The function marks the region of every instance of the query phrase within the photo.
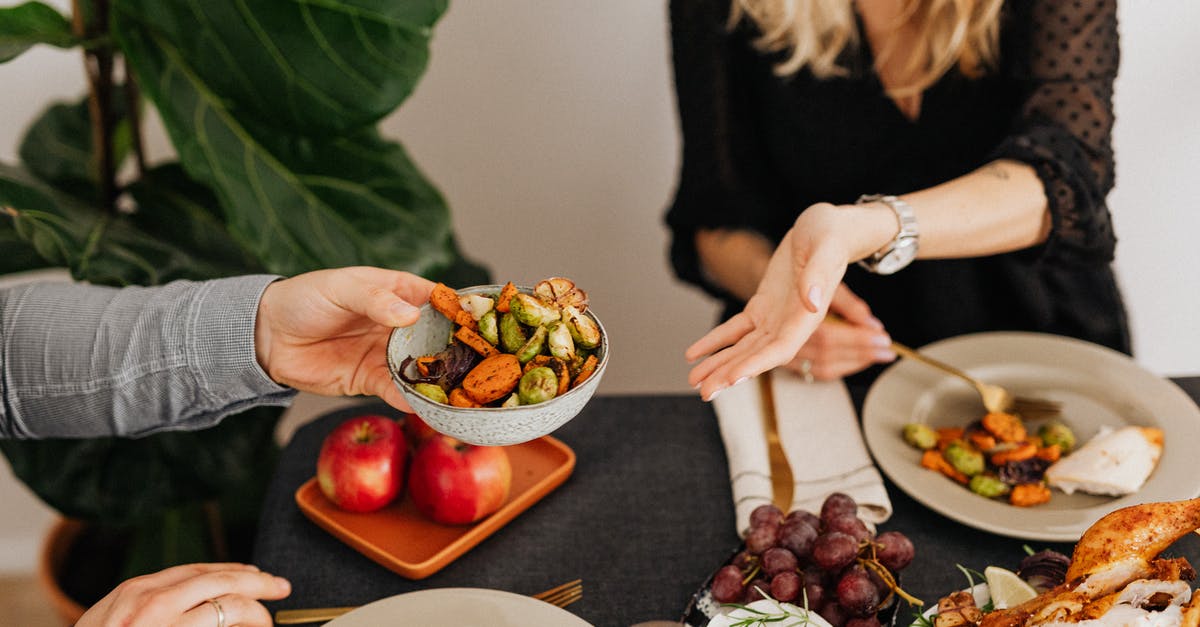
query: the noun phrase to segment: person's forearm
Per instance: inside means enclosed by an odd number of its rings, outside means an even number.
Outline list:
[[[729,229],[697,230],[695,241],[701,267],[707,278],[738,299],[746,301],[753,295],[764,273],[774,247],[764,236],[753,231]]]
[[[1051,222],[1042,183],[1031,166],[1020,162],[1004,160],[990,163],[968,174],[930,188],[898,195],[913,208],[919,230],[919,259],[978,257],[1024,249],[1045,242],[1050,232]],[[899,229],[895,214],[880,202],[863,206],[876,211],[861,212],[861,228],[856,229],[855,242],[851,247],[859,259],[889,243]]]
[[[117,289],[65,283],[19,286],[0,293],[0,437],[94,437],[112,435],[141,435],[167,429],[197,429],[215,424],[221,417],[254,404],[283,404],[295,393],[270,381],[254,359],[254,325],[258,299],[265,285],[277,277],[257,276],[196,283],[179,281],[162,287]]]

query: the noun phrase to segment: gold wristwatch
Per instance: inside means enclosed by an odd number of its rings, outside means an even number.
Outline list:
[[[881,275],[889,275],[899,271],[908,265],[915,259],[918,249],[918,240],[919,232],[912,207],[896,196],[875,194],[861,196],[854,204],[863,204],[880,201],[894,211],[899,223],[899,231],[893,240],[879,250],[857,263],[863,268],[873,273]]]

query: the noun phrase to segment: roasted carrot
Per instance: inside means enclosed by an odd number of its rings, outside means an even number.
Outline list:
[[[1011,448],[1007,448],[997,452],[990,457],[991,463],[996,466],[1002,466],[1008,463],[1022,461],[1034,457],[1038,452],[1038,447],[1034,443],[1026,442],[1017,445]]]
[[[554,372],[558,381],[558,390],[555,396],[560,396],[568,391],[571,386],[571,379],[568,366],[566,362],[559,358],[551,357],[547,364]]]
[[[1010,496],[1010,503],[1016,506],[1029,507],[1050,501],[1051,493],[1047,487],[1038,483],[1025,483],[1013,487]]]
[[[590,377],[595,371],[598,364],[598,360],[595,355],[589,355],[586,359],[578,374],[575,378],[571,385],[572,389],[580,385]]]
[[[512,282],[507,282],[500,292],[495,308],[498,312],[505,313],[510,311],[510,303],[512,299],[518,292],[518,290]]]
[[[943,456],[940,451],[933,449],[929,449],[924,452],[921,459],[921,466],[931,470],[939,472],[961,484],[968,484],[969,478],[964,474],[955,469]]]
[[[480,362],[465,377],[462,384],[463,391],[474,401],[481,404],[486,404],[502,398],[512,392],[522,376],[521,364],[513,354],[497,353]]]
[[[500,353],[498,349],[492,345],[476,332],[464,326],[460,326],[454,334],[454,337],[468,346],[486,358]]]
[[[437,311],[453,322],[461,324],[458,317],[459,312],[466,313],[462,308],[457,293],[452,289],[441,283],[437,283],[433,288],[429,298],[430,305]]]
[[[945,427],[936,429],[937,439],[937,450],[944,450],[952,441],[963,439],[964,429],[960,427]]]
[[[456,324],[474,331],[478,331],[478,322],[466,311],[461,309],[456,312],[453,319]]]
[[[541,366],[547,366],[553,358],[548,355],[536,355],[526,363],[523,369],[523,373],[526,373],[533,368]]]
[[[985,431],[977,430],[972,430],[967,436],[967,440],[977,449],[983,452],[987,452],[996,447],[996,442],[995,437]]]
[[[1026,429],[1018,416],[1001,412],[989,412],[983,417],[982,422],[984,428],[999,440],[1005,442],[1023,442],[1027,436]]]
[[[1062,452],[1059,443],[1039,448],[1036,456],[1041,459],[1052,462],[1058,461],[1061,457]]]
[[[421,376],[426,377],[430,376],[430,365],[438,360],[435,356],[423,356],[417,358],[415,361],[417,369]]]
[[[449,393],[448,398],[449,404],[453,406],[465,408],[478,408],[483,406],[481,404],[476,402],[469,397],[462,388],[455,388]]]

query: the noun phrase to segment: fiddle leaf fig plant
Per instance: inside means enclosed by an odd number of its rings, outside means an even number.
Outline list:
[[[376,126],[409,96],[427,67],[432,29],[446,8],[446,0],[203,0],[73,0],[70,16],[38,1],[0,8],[0,63],[13,62],[36,44],[80,49],[87,77],[86,95],[74,102],[53,103],[30,125],[19,148],[20,162],[0,164],[0,274],[49,267],[67,267],[75,280],[108,285],[154,285],[177,279],[205,279],[260,271],[288,275],[321,268],[363,264],[406,270],[454,285],[487,283],[487,270],[463,258],[452,235],[447,204],[398,142],[382,135]],[[265,479],[261,462],[272,455],[272,428],[279,412],[260,409],[199,433],[171,433],[136,439],[9,441],[0,444],[18,476],[50,504],[66,514],[113,525],[154,529],[154,538],[172,550],[137,547],[132,553],[150,557],[126,569],[125,576],[196,557],[226,558],[165,538],[163,528],[194,528],[177,522],[182,511],[244,511],[253,523],[252,501]],[[142,127],[148,108],[155,109],[175,150],[175,158],[150,164],[142,147]],[[225,543],[201,538],[198,544],[218,548]]]

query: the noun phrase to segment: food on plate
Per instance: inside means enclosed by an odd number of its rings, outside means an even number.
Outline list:
[[[1163,433],[1160,429],[1128,426],[1118,429],[1104,428],[1093,438],[1071,455],[1060,460],[1046,470],[1045,476],[1049,485],[1070,494],[1077,490],[1093,494],[1118,496],[1137,492],[1156,466],[1163,450]]]
[[[436,522],[444,524],[469,524],[497,511],[507,500],[511,489],[512,470],[505,448],[469,445],[445,435],[435,435],[422,442],[414,452],[408,479],[409,495],[419,511]]]
[[[896,577],[914,558],[914,546],[903,534],[893,531],[877,534],[857,516],[857,503],[848,495],[836,493],[826,498],[819,514],[798,510],[785,514],[774,505],[761,505],[752,512],[743,550],[713,575],[709,589],[713,601],[724,604],[751,604],[766,601],[774,611],[800,606],[814,611],[813,624],[840,627],[851,624],[863,627],[879,624],[876,614],[900,596],[915,604],[921,603],[900,589]],[[791,616],[784,614],[782,619],[761,621],[772,624]],[[712,622],[716,626],[730,623]]]
[[[707,627],[766,627],[776,625],[805,625],[809,627],[833,627],[830,623],[815,613],[810,613],[800,606],[769,599],[762,599],[734,609],[727,614],[719,614],[708,621]]]
[[[430,305],[454,324],[454,330],[446,349],[434,355],[406,358],[399,366],[399,377],[419,393],[436,402],[464,408],[503,407],[541,403],[561,395],[580,385],[594,373],[599,361],[595,353],[601,342],[600,326],[587,313],[587,294],[567,278],[555,277],[540,282],[528,293],[523,293],[510,282],[494,295],[470,294],[461,296],[445,285],[438,283],[430,295]]]
[[[935,627],[1027,627],[1040,626],[1119,627],[1139,625],[1150,627],[1194,627],[1200,623],[1200,595],[1193,594],[1189,581],[1197,575],[1185,558],[1159,558],[1160,553],[1183,536],[1200,527],[1200,498],[1183,501],[1135,505],[1114,511],[1100,519],[1084,532],[1069,561],[1048,551],[1026,557],[1017,575],[1040,593],[1010,607],[993,609],[981,603],[969,593],[955,593],[939,602],[937,614],[924,618]],[[1010,579],[997,585],[1018,587],[1016,600],[1029,593]],[[989,576],[989,587],[995,583]]]
[[[902,435],[906,442],[923,451],[920,466],[940,473],[986,498],[1005,499],[1012,505],[1027,507],[1047,502],[1052,498],[1043,476],[1048,468],[1072,450],[1076,439],[1069,427],[1058,421],[1043,423],[1033,435],[1019,416],[1001,412],[989,412],[981,419],[964,428],[952,427],[936,429],[921,423],[910,423],[904,426]]]
[[[388,417],[376,415],[364,415],[345,420],[325,437],[317,459],[317,480],[322,493],[340,509],[353,512],[370,512],[382,508],[396,498],[404,484],[404,474],[408,448],[406,439],[400,423]]]

